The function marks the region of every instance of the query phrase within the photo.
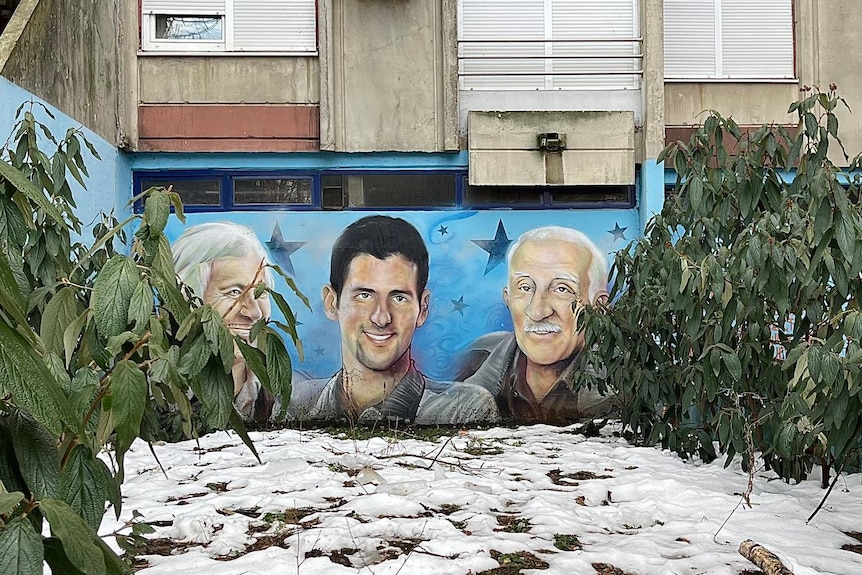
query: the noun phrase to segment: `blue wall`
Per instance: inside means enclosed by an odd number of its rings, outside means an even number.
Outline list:
[[[27,109],[31,101],[47,106],[56,119],[52,119],[37,105],[33,110],[36,119],[46,125],[57,139],[61,139],[69,128],[80,128],[102,157],[101,161],[93,158],[85,148],[82,152],[90,176],[86,181],[88,189],[82,189],[75,181],[70,182],[78,206],[77,215],[86,227],[94,221],[100,211],[108,211],[115,209],[120,219],[130,211],[125,206],[131,194],[131,172],[129,159],[114,146],[72,118],[64,114],[54,107],[4,78],[0,76],[0,141],[5,142],[12,135],[15,124],[15,112],[22,103]],[[51,155],[50,142],[43,138],[39,146],[50,156]],[[90,242],[92,238],[85,231],[84,242]]]

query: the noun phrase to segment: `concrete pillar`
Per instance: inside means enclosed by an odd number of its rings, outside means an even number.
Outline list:
[[[665,143],[664,100],[664,64],[663,41],[663,0],[641,0],[641,34],[643,38],[642,48],[643,58],[642,62],[643,76],[642,86],[643,108],[643,160],[655,159],[664,147]]]

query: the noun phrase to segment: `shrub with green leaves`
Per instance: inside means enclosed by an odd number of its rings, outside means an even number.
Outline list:
[[[862,440],[862,319],[859,308],[862,285],[862,211],[857,158],[844,170],[833,164],[827,153],[846,155],[838,137],[837,106],[844,104],[832,85],[827,93],[809,89],[788,110],[799,118],[795,130],[773,125],[745,132],[731,119],[711,111],[689,140],[667,146],[660,158],[677,170],[676,191],[647,226],[645,236],[617,254],[612,273],[612,306],[604,313],[588,313],[586,362],[603,363],[607,370],[607,383],[624,392],[623,422],[642,440],[709,461],[724,452],[728,462],[740,452],[748,466],[754,446],[781,477],[800,481],[816,463],[839,468],[858,456]],[[579,383],[591,380],[591,371],[578,374]]]
[[[143,193],[144,212],[120,222],[107,215],[92,228],[93,244],[80,242],[81,222],[75,217],[71,178],[83,187],[88,176],[81,149],[86,148],[98,160],[98,153],[80,130],[70,129],[60,141],[34,117],[32,105],[19,107],[14,135],[0,153],[0,573],[41,574],[45,560],[55,573],[123,573],[129,569],[96,534],[108,502],[120,513],[124,455],[136,438],[152,441],[160,432],[159,417],[176,417],[185,436],[192,437],[202,429],[234,429],[257,457],[242,420],[233,405],[232,369],[236,344],[262,385],[286,404],[290,394],[290,359],[280,335],[263,318],[252,329],[253,348],[232,335],[214,309],[185,293],[175,274],[170,247],[163,232],[173,207],[178,219],[185,221],[178,194],[156,187]],[[286,320],[277,324],[297,342],[294,315],[281,295],[272,293]],[[131,246],[118,251],[114,242],[125,242],[127,225],[137,223]],[[116,465],[112,470],[98,454],[108,447]],[[47,520],[52,536],[42,537],[42,522]],[[268,286],[249,286],[260,294]]]

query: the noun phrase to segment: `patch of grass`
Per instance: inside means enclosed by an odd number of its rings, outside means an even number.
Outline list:
[[[468,536],[473,533],[466,528],[468,523],[466,520],[456,521],[452,519],[447,517],[447,520],[457,529],[463,532]]]
[[[490,552],[491,556],[499,563],[499,567],[477,573],[477,575],[520,575],[523,569],[549,569],[549,564],[530,553],[526,551],[505,554],[492,549]]]
[[[592,563],[592,566],[598,575],[634,575],[610,564],[602,563]]]
[[[499,515],[497,518],[498,524],[502,526],[502,527],[495,530],[510,533],[528,533],[532,526],[529,519],[512,515]]]
[[[211,490],[217,492],[224,492],[228,491],[227,486],[227,482],[212,482],[206,484],[206,487]]]
[[[609,479],[613,477],[611,475],[597,474],[590,471],[579,471],[571,473],[564,473],[559,469],[555,469],[548,472],[547,475],[554,485],[571,486],[577,486],[579,481],[602,479]]]
[[[572,534],[554,534],[554,547],[563,551],[569,551],[580,550],[583,546],[576,535]]]
[[[478,445],[470,446],[462,450],[464,453],[475,456],[494,455],[498,455],[503,453],[503,449],[497,446],[489,447]]]
[[[462,509],[461,505],[445,503],[440,505],[438,510],[441,514],[446,515],[450,515]]]
[[[281,512],[268,512],[263,515],[262,520],[266,523],[271,524],[277,522],[288,524],[300,524],[302,519],[319,511],[314,508],[308,507],[306,508],[293,508],[287,509]]]

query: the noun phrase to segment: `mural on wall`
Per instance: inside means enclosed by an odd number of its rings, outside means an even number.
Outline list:
[[[255,301],[252,290],[245,292],[244,301],[233,303],[246,287],[262,281],[291,297],[264,265],[273,262],[289,273],[312,303],[312,312],[293,300],[306,357],[294,364],[293,393],[287,410],[290,419],[308,421],[342,420],[368,422],[387,419],[426,424],[458,424],[503,421],[560,423],[610,413],[614,400],[586,390],[572,391],[567,377],[584,342],[577,323],[580,305],[606,300],[608,257],[627,242],[626,232],[637,222],[635,210],[609,210],[605,217],[587,220],[582,212],[559,211],[511,212],[402,212],[371,216],[358,212],[325,213],[271,212],[190,215],[190,227],[169,227],[178,275],[221,314],[232,333],[246,338],[254,321],[273,312],[265,295]],[[239,356],[233,370],[235,405],[245,419],[264,420],[281,401],[268,396]]]

